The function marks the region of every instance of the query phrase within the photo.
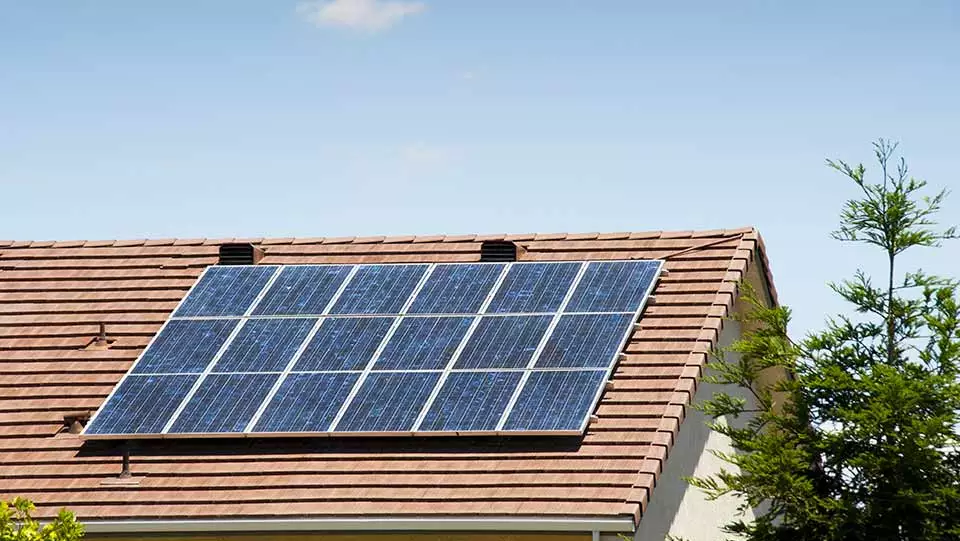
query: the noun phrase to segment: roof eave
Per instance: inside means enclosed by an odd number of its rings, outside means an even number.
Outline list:
[[[338,531],[533,531],[574,532],[633,532],[635,528],[633,517],[573,516],[544,517],[540,516],[491,517],[438,517],[410,516],[406,517],[364,517],[228,519],[146,520],[84,520],[84,524],[87,534],[149,534],[248,532],[315,532]]]

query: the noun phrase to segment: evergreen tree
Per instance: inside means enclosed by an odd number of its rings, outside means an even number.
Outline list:
[[[750,308],[740,319],[744,333],[730,348],[716,353],[707,382],[743,387],[753,399],[751,403],[721,391],[697,406],[714,419],[711,428],[730,437],[735,453],[717,455],[732,466],[714,476],[689,479],[712,499],[729,493],[742,498],[741,513],[751,509],[755,517],[741,514],[725,526],[728,533],[749,540],[927,540],[960,539],[960,457],[957,446],[960,403],[960,310],[957,281],[916,271],[901,272],[902,253],[915,248],[932,248],[957,236],[954,228],[938,229],[935,218],[947,191],[924,197],[925,182],[910,177],[904,159],[895,160],[896,145],[881,140],[873,145],[881,178],[868,183],[864,166],[829,160],[826,164],[857,184],[860,196],[845,203],[834,238],[841,242],[866,244],[882,251],[887,269],[879,281],[861,269],[850,279],[829,286],[851,306],[849,313],[828,319],[824,330],[793,341],[787,331],[790,309],[766,306],[749,290],[744,297]],[[787,375],[770,382],[769,371]],[[717,422],[719,417],[734,419],[732,423]]]

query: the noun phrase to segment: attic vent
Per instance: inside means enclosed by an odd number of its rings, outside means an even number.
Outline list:
[[[523,249],[519,247],[516,243],[509,241],[484,241],[481,247],[481,262],[506,262],[517,261],[518,254],[523,254]]]
[[[263,258],[263,251],[249,243],[229,243],[220,245],[218,265],[255,265]]]

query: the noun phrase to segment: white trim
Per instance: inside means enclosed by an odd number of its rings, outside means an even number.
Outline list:
[[[221,519],[179,520],[91,520],[83,521],[87,534],[139,534],[162,533],[255,532],[391,531],[516,531],[571,532],[635,532],[633,518],[581,517],[577,516],[548,518],[534,516],[519,517],[445,517],[441,518],[425,517],[292,518],[288,519]]]

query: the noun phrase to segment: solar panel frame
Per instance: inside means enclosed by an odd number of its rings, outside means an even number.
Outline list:
[[[417,430],[436,398],[464,347],[479,323],[483,311],[467,314],[453,314],[407,313],[436,266],[451,263],[431,263],[409,295],[401,310],[396,314],[336,314],[336,317],[394,317],[395,322],[362,372],[348,371],[361,374],[333,422],[326,432],[306,432],[280,433],[251,431],[289,374],[306,346],[326,319],[335,315],[328,313],[358,270],[376,264],[336,264],[307,266],[351,266],[350,272],[328,304],[326,312],[320,316],[282,315],[269,317],[292,317],[316,319],[316,323],[261,404],[243,432],[173,434],[168,431],[193,395],[254,312],[284,268],[302,265],[269,265],[275,269],[270,278],[243,315],[223,317],[170,316],[146,347],[144,353],[169,323],[175,320],[208,319],[233,319],[239,322],[184,399],[161,433],[157,434],[92,434],[85,429],[81,436],[86,439],[139,439],[181,437],[203,438],[208,437],[331,436],[355,436],[359,435],[388,436],[418,435],[433,436],[453,434],[500,435],[582,435],[590,421],[590,415],[585,415],[579,430],[559,431],[505,431],[503,427],[545,345],[555,329],[561,315],[580,314],[626,314],[630,312],[564,312],[589,265],[617,261],[640,263],[640,260],[573,261],[580,265],[576,278],[571,283],[560,307],[554,312],[545,313],[531,312],[516,313],[504,312],[496,315],[552,315],[551,327],[544,335],[528,366],[523,369],[523,377],[495,430],[474,432],[466,431],[445,432]],[[473,322],[430,393],[411,431],[366,433],[336,432],[336,426],[366,378],[371,372],[371,368],[403,317],[441,316],[468,315],[474,318]],[[632,316],[634,323],[623,336],[616,350],[617,354],[606,367],[604,380],[609,380],[618,359],[649,299],[663,269],[663,262],[658,260],[641,260],[646,264],[654,265],[653,277]],[[491,288],[481,310],[487,309],[511,269],[521,265],[551,263],[537,261],[504,263],[500,262],[480,263],[503,266],[497,281]],[[143,357],[142,353],[92,417],[87,427],[95,426],[98,417]],[[171,313],[175,315],[205,274],[211,267],[207,267]],[[593,398],[589,411],[594,412],[606,386],[600,384]],[[514,368],[464,369],[464,370],[465,371],[518,371]],[[398,263],[385,266],[426,265],[423,263]],[[321,373],[329,371],[298,371],[297,373]],[[552,263],[573,263],[570,261],[557,261]]]

